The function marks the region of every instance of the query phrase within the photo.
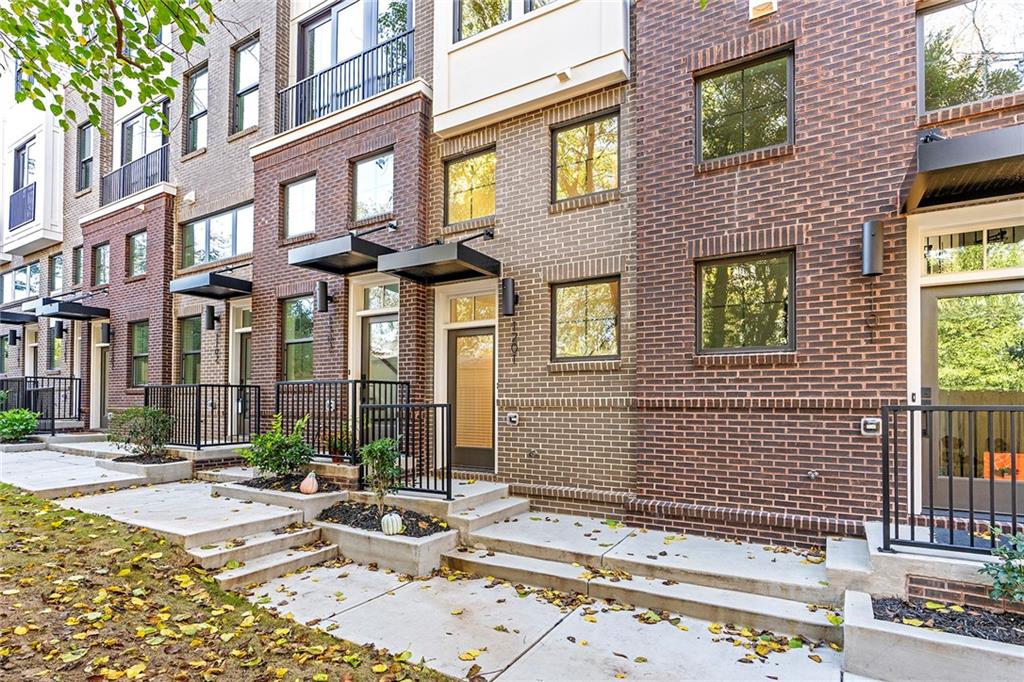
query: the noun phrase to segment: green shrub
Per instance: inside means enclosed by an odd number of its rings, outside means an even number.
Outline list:
[[[118,448],[129,451],[138,456],[162,456],[172,431],[172,419],[165,411],[154,407],[132,407],[118,412],[110,421],[108,432],[108,441],[115,443]]]
[[[8,391],[4,390],[0,390],[0,405],[6,403],[8,396]]]
[[[359,452],[361,461],[365,468],[366,481],[376,498],[379,515],[383,516],[385,496],[396,491],[401,470],[398,461],[399,456],[398,443],[395,439],[387,438],[382,438],[363,446]]]
[[[312,446],[306,442],[304,435],[309,419],[309,414],[295,422],[290,433],[284,433],[282,426],[282,414],[274,414],[271,427],[266,433],[252,436],[250,448],[237,451],[253,468],[280,476],[294,473],[313,459],[315,452]]]
[[[1006,599],[1024,604],[1024,533],[1006,536],[1006,543],[998,543],[1002,533],[997,528],[993,532],[998,546],[991,551],[997,561],[987,563],[978,571],[991,577],[993,581],[991,596],[995,599]]]
[[[0,442],[10,443],[23,441],[27,436],[35,432],[37,426],[39,414],[23,408],[18,408],[0,412]]]

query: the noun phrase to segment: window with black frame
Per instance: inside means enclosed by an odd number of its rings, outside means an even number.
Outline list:
[[[511,0],[453,0],[455,7],[456,18],[454,39],[456,42],[471,37],[488,29],[511,20]]]
[[[292,381],[313,379],[313,297],[307,296],[284,301],[283,306],[284,323],[283,328],[284,355],[283,360],[285,380]]]
[[[253,245],[253,204],[248,204],[231,210],[185,224],[182,230],[182,267],[189,267],[251,253]]]
[[[51,320],[48,330],[48,346],[47,369],[51,371],[59,370],[63,357],[63,339],[56,335],[56,326],[57,320]]]
[[[94,247],[93,254],[93,284],[98,286],[109,284],[110,278],[110,259],[109,261],[110,251],[109,244],[104,244]]]
[[[615,112],[557,128],[553,131],[552,152],[552,178],[553,202],[615,189],[619,187],[619,113]]]
[[[445,179],[446,199],[445,208],[446,224],[453,224],[464,221],[494,215],[496,204],[496,152],[492,149],[447,161],[445,167]]]
[[[305,22],[300,29],[300,52],[302,56],[299,78],[305,78],[324,71],[403,34],[412,29],[412,14],[409,10],[410,0],[344,0]],[[357,83],[340,84],[343,89],[355,88]],[[383,60],[369,60],[378,66]],[[399,56],[388,51],[388,58]]]
[[[195,316],[180,319],[180,342],[181,346],[180,369],[180,384],[200,384],[201,350],[202,324],[201,316]]]
[[[82,246],[77,246],[72,248],[72,285],[77,286],[81,285],[83,280],[84,262],[84,250]]]
[[[36,164],[35,139],[31,138],[16,148],[14,153],[13,184],[14,191],[19,190],[35,182],[36,170]]]
[[[64,280],[63,254],[59,253],[50,257],[48,279],[48,286],[49,292],[54,293],[59,292],[63,290]]]
[[[188,86],[187,107],[188,118],[186,128],[185,152],[189,153],[206,147],[207,143],[208,111],[208,68],[204,66],[189,75],[187,79]]]
[[[389,151],[356,161],[353,168],[354,220],[359,221],[389,214],[393,211],[394,177],[394,152]]]
[[[166,145],[168,141],[162,126],[153,127],[151,121],[160,119],[154,116],[149,116],[144,112],[139,112],[121,123],[120,161],[123,165],[144,157]],[[160,106],[164,115],[167,116],[168,106],[165,100]]]
[[[146,273],[147,267],[147,252],[148,240],[147,233],[143,231],[132,234],[128,238],[128,246],[127,273],[128,277],[137,277]]]
[[[614,359],[619,356],[620,282],[618,277],[600,279],[556,284],[552,286],[552,334],[551,354],[554,361]]]
[[[85,123],[78,127],[77,134],[77,165],[76,190],[81,191],[91,186],[92,182],[93,158],[93,135],[94,129],[91,123]]]
[[[131,386],[136,387],[145,386],[148,382],[149,329],[149,321],[130,322],[129,329],[129,334],[131,353]]]
[[[259,121],[260,44],[258,35],[237,46],[233,49],[234,89],[234,106],[232,112],[232,132],[239,132],[257,126]]]

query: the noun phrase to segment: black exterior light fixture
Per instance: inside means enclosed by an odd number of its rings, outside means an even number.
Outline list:
[[[215,309],[213,305],[206,305],[203,310],[202,318],[203,322],[203,328],[207,331],[214,331],[219,320],[220,320],[220,316],[215,314]]]
[[[9,330],[7,337],[9,346],[13,346],[17,345],[19,336],[16,330],[11,329],[13,330]]]
[[[53,329],[54,337],[57,339],[63,339],[65,334],[65,325],[63,320],[57,320],[54,325]]]
[[[862,276],[880,276],[883,272],[883,224],[881,220],[870,220],[863,223],[862,246]]]
[[[318,280],[315,284],[314,299],[316,312],[320,313],[324,313],[328,312],[330,302],[334,300],[328,291],[328,282],[325,280]]]
[[[516,283],[514,279],[510,277],[505,277],[500,280],[500,310],[502,316],[514,316],[516,312],[516,307],[519,301],[519,295],[516,289]]]
[[[109,345],[114,335],[111,326],[109,322],[104,322],[100,324],[100,343],[103,344]]]

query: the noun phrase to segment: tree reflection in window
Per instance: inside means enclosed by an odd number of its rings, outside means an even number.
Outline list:
[[[475,218],[490,216],[495,213],[496,169],[496,152],[492,150],[448,162],[446,169],[447,177],[447,222],[451,224]]]
[[[792,347],[791,328],[792,303],[791,290],[792,253],[782,253],[706,263],[700,266],[701,336],[701,350],[783,349]]]
[[[561,129],[555,132],[554,154],[555,172],[555,201],[618,188],[619,148],[619,120],[618,113]]]
[[[617,357],[619,350],[619,279],[614,279],[555,285],[553,290],[554,306],[554,338],[553,353],[555,359],[602,358]]]

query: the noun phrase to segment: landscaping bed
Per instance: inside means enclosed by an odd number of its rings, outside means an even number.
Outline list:
[[[364,530],[382,532],[379,513],[376,505],[353,502],[340,502],[326,509],[319,515],[318,520],[345,525]],[[425,537],[450,530],[447,523],[436,517],[394,507],[385,507],[384,513],[397,513],[402,517],[404,528],[402,535],[410,537]]]
[[[169,464],[187,461],[180,458],[166,455],[136,455],[132,454],[114,458],[110,461],[148,465]]]
[[[237,482],[238,484],[257,489],[299,493],[299,487],[306,476],[305,474],[291,474],[279,476],[266,476],[254,478]],[[345,489],[335,483],[318,477],[318,493],[339,492]]]
[[[897,598],[876,598],[872,600],[873,614],[876,619],[918,627],[939,630],[943,632],[1016,645],[1024,645],[1024,615],[1002,612],[995,612],[972,607],[963,607],[922,600],[905,600]]]

